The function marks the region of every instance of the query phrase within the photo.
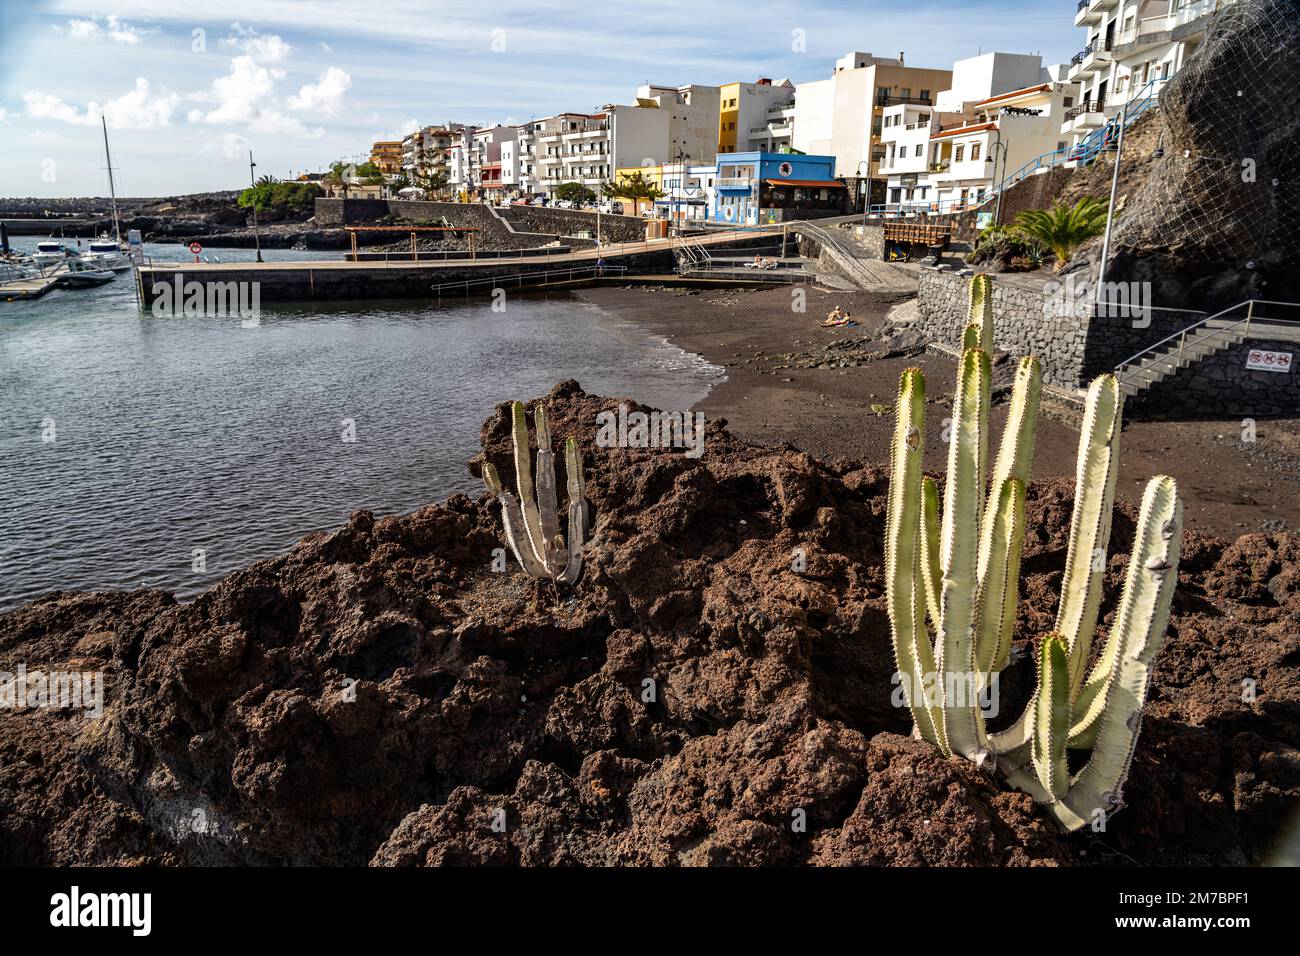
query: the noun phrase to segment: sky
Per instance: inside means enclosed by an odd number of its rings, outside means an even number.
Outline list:
[[[829,76],[836,58],[853,49],[890,57],[904,51],[908,65],[950,69],[953,60],[986,52],[1041,53],[1045,64],[1067,61],[1081,41],[1070,0],[743,0],[671,0],[605,6],[552,0],[220,0],[208,4],[178,0],[0,0],[0,197],[108,195],[100,116],[107,117],[118,196],[157,196],[242,187],[249,180],[248,151],[254,151],[258,173],[290,178],[342,158],[365,159],[371,144],[435,122],[518,123],[563,111],[591,112],[608,103],[630,103],[642,83],[712,85],[767,77],[807,82]]]

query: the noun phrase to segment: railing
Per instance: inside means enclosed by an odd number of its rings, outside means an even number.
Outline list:
[[[1090,113],[1099,113],[1104,112],[1104,105],[1099,101],[1085,101],[1065,112],[1064,117],[1067,121],[1075,119],[1079,116]]]
[[[1277,301],[1251,299],[1206,317],[1148,346],[1115,367],[1115,371],[1119,385],[1136,379],[1137,375],[1155,368],[1163,368],[1173,360],[1173,369],[1181,366],[1189,334],[1205,328],[1212,322],[1225,320],[1232,314],[1245,310],[1245,316],[1227,325],[1211,329],[1212,334],[1199,338],[1197,342],[1208,342],[1225,337],[1240,328],[1243,338],[1249,336],[1251,323],[1261,321],[1300,326],[1300,318],[1288,319],[1257,314],[1260,306],[1279,306],[1296,310],[1300,314],[1300,304]],[[1143,366],[1143,362],[1149,357],[1155,358],[1160,351],[1176,341],[1177,351],[1171,351],[1159,361]]]
[[[845,245],[842,240],[821,227],[805,220],[786,224],[789,229],[808,235],[823,245],[828,246],[836,252],[848,263],[847,270],[853,274],[864,289],[880,285],[878,279],[859,263],[857,253]]]
[[[440,299],[444,291],[461,290],[467,296],[472,288],[487,286],[493,289],[504,287],[508,283],[514,282],[516,288],[522,288],[525,280],[533,280],[538,279],[560,281],[573,281],[580,278],[594,278],[609,275],[623,276],[627,270],[625,266],[596,265],[592,264],[539,272],[520,273],[510,276],[455,281],[433,284],[431,289]],[[553,279],[561,275],[564,279]]]
[[[1221,5],[1215,0],[1199,0],[1183,7],[1175,12],[1174,26],[1182,26],[1215,12]]]

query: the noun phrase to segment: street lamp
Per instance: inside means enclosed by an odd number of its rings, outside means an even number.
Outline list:
[[[1103,294],[1110,250],[1121,163],[1125,129],[1127,122],[1128,103],[1121,108],[1118,120],[1119,130],[1107,218],[1106,227],[1097,285],[1097,301],[1099,305]]]
[[[256,262],[262,263],[263,259],[260,247],[260,233],[258,224],[256,200],[256,194],[254,194],[252,204],[255,235],[256,257]],[[250,184],[255,190],[256,184],[254,171],[256,166],[251,148],[249,152],[250,158]]]
[[[867,160],[863,160],[858,163],[855,177],[859,180],[860,189],[863,176],[862,178],[861,171],[864,164],[868,167],[867,188],[864,196],[863,225],[866,226],[870,203],[871,182],[870,171],[870,162]]]
[[[1001,225],[1001,211],[1004,192],[1002,180],[998,178],[996,157],[1000,150],[1002,165],[1002,174],[1005,179],[1008,154],[1008,146],[1001,139],[1001,131],[999,131],[986,162],[993,164],[993,172],[994,188],[998,190],[998,196],[995,214],[994,225]]]

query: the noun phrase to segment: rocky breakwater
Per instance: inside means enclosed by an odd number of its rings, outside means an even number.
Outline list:
[[[1229,543],[1188,531],[1167,646],[1158,667],[1125,803],[1105,834],[1063,837],[1025,795],[1001,790],[992,774],[910,738],[907,711],[891,704],[891,653],[881,571],[887,473],[878,466],[749,445],[711,421],[698,460],[673,450],[597,448],[595,417],[620,405],[564,382],[545,397],[557,443],[572,435],[582,444],[594,521],[580,581],[559,591],[494,562],[503,537],[495,502],[458,496],[397,518],[357,512],[344,528],[308,535],[288,554],[235,573],[188,605],[158,591],[50,595],[0,618],[0,669],[101,671],[106,681],[102,715],[42,709],[0,709],[0,863],[524,864],[957,864],[1252,863],[1265,859],[1300,788],[1300,537],[1256,534]],[[1017,714],[1031,681],[1030,644],[1050,626],[1060,587],[1074,486],[1063,479],[1031,488],[1015,664],[1003,682],[1003,713]],[[1102,621],[1109,626],[1133,536],[1133,509],[1117,506]],[[504,406],[483,425],[484,460],[514,475]]]

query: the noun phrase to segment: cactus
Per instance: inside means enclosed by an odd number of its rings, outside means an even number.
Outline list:
[[[525,408],[521,402],[512,402],[511,407],[512,431],[518,498],[503,486],[495,468],[490,462],[483,465],[483,478],[488,490],[500,502],[506,539],[519,564],[530,576],[575,584],[581,572],[581,554],[586,535],[587,515],[581,457],[576,440],[570,437],[565,444],[565,460],[567,479],[569,541],[567,547],[560,531],[555,467],[546,408],[539,404],[534,413],[537,446],[535,491]]]
[[[967,348],[960,361],[942,516],[935,481],[919,473],[924,441],[924,376],[917,368],[903,372],[897,408],[886,538],[886,590],[895,655],[918,735],[947,753],[981,762],[992,755],[1009,783],[1045,805],[1064,829],[1074,830],[1117,809],[1134,749],[1152,666],[1163,642],[1176,579],[1183,508],[1173,478],[1156,477],[1148,484],[1116,622],[1094,667],[1086,669],[1096,627],[1117,470],[1122,398],[1113,375],[1100,376],[1090,387],[1079,447],[1074,513],[1056,627],[1039,647],[1037,688],[1024,713],[1008,730],[988,736],[976,698],[1008,663],[1018,601],[1019,562],[1024,535],[1025,498],[1033,457],[1042,372],[1036,358],[1023,358],[1017,368],[1006,428],[985,489],[989,409],[989,361],[987,348]],[[972,282],[972,315],[982,312],[964,331],[963,341],[987,343],[991,320],[986,276]],[[1072,779],[1066,765],[1066,749],[1091,749],[1090,760]],[[928,675],[935,685],[931,698],[919,699]],[[924,622],[928,616],[935,636],[933,643]]]

